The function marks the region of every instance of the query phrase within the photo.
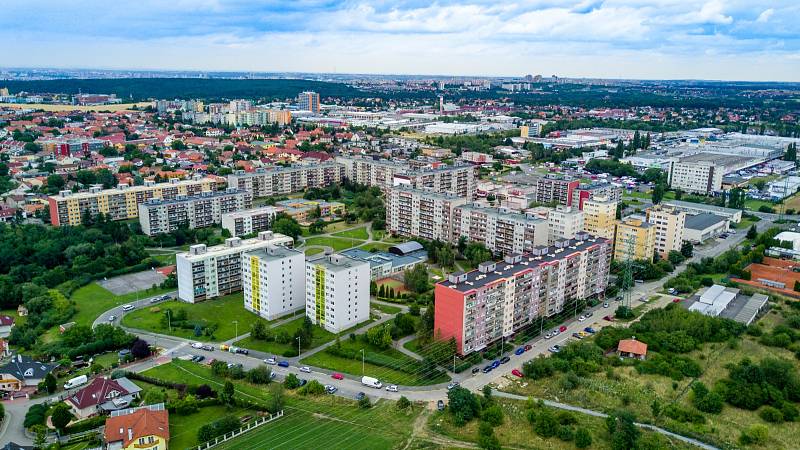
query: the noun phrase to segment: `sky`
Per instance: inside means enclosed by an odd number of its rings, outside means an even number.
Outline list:
[[[563,77],[665,79],[705,79],[771,81],[800,81],[800,29],[796,25],[800,10],[799,0],[756,1],[752,0],[619,0],[597,1],[547,0],[451,0],[367,1],[305,0],[70,0],[3,0],[0,10],[0,66],[123,69],[353,73],[488,76],[558,75]]]

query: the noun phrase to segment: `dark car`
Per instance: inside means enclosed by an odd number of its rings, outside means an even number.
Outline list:
[[[445,409],[445,405],[443,401],[444,400],[438,400],[437,404],[437,408],[439,411],[443,411]]]
[[[300,387],[304,386],[309,382],[305,379],[299,379],[298,382],[298,387]]]
[[[479,373],[481,369],[478,367],[476,367],[472,369],[472,373],[473,375]]]
[[[596,331],[591,327],[587,327],[583,329],[585,330],[584,331],[590,334],[594,334]]]
[[[520,347],[515,351],[515,355],[521,355],[525,352],[525,348],[524,347]]]
[[[500,366],[501,362],[498,360],[496,360],[491,363],[492,370]]]
[[[249,350],[247,349],[241,348],[237,348],[235,353],[247,355],[249,354]]]
[[[488,365],[484,367],[482,371],[484,373],[488,373],[492,371],[493,369],[492,365]]]
[[[360,401],[366,397],[366,394],[363,392],[358,392],[356,396],[355,395],[355,399]]]
[[[289,362],[284,360],[285,361],[280,361],[278,364],[278,366],[283,367],[289,367]]]
[[[505,356],[501,358],[500,361],[501,364],[505,364],[509,362],[511,357]]]

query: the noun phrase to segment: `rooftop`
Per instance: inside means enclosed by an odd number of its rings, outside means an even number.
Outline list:
[[[287,258],[303,254],[303,253],[283,246],[275,245],[271,245],[265,248],[246,253],[250,256],[255,256],[266,261],[278,261]]]
[[[272,206],[263,206],[261,207],[227,213],[224,215],[227,217],[236,218],[253,216],[253,215],[269,213],[276,214],[284,210],[283,208]]]
[[[210,257],[219,256],[246,251],[255,247],[271,245],[284,245],[293,243],[293,238],[279,233],[274,233],[270,231],[264,231],[259,233],[258,237],[249,239],[242,239],[238,237],[234,237],[226,239],[224,244],[208,247],[204,244],[198,244],[190,246],[189,251],[176,254],[176,258],[184,258],[188,260],[201,260]]]
[[[722,217],[709,213],[702,213],[702,214],[687,216],[685,223],[685,228],[696,230],[703,230],[708,228],[719,223],[728,220],[724,217]]]
[[[340,253],[340,254],[325,255],[324,257],[318,258],[307,262],[317,266],[323,266],[326,270],[336,272],[348,270],[355,267],[368,264],[366,261],[363,261],[352,258]]]

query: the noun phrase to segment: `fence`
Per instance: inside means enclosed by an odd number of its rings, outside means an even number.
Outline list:
[[[218,445],[241,435],[260,426],[282,417],[284,414],[283,409],[275,414],[271,414],[267,417],[263,417],[237,430],[216,438],[214,440],[208,441],[196,447],[192,448],[188,450],[206,450],[214,447]]]

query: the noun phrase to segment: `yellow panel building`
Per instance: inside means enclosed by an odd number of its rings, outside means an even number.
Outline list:
[[[583,230],[592,235],[610,239],[614,239],[616,219],[617,202],[610,199],[604,196],[597,196],[593,198],[584,200],[583,206],[584,220]]]
[[[656,228],[652,225],[648,223],[642,218],[629,217],[624,220],[617,222],[614,243],[614,259],[618,261],[626,261],[631,257],[636,260],[643,260],[652,261],[654,255],[655,247]]]

